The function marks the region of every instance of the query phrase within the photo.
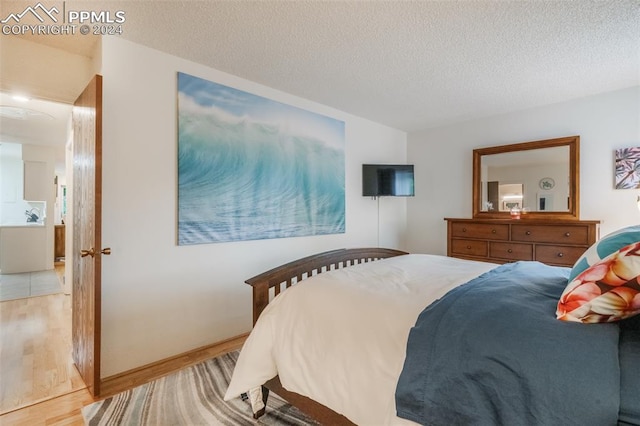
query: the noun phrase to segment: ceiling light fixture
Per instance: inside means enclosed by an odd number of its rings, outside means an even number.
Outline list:
[[[22,120],[31,119],[40,119],[53,120],[55,119],[52,115],[39,111],[23,107],[17,106],[0,105],[0,117],[7,118]]]
[[[12,99],[13,99],[20,102],[27,102],[31,99],[28,96],[19,94],[14,94],[13,96],[12,94]]]

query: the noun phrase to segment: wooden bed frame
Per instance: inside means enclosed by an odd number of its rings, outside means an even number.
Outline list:
[[[307,278],[321,273],[354,265],[407,254],[407,252],[393,249],[381,248],[354,248],[352,249],[339,249],[325,252],[296,260],[277,267],[247,280],[245,282],[253,287],[253,320],[254,326],[261,313],[266,307],[271,299],[287,288]],[[263,385],[263,400],[265,404],[270,390],[274,392],[321,423],[331,425],[354,425],[348,419],[325,406],[305,396],[289,391],[282,387],[278,375]],[[257,418],[264,414],[264,409],[253,415]]]

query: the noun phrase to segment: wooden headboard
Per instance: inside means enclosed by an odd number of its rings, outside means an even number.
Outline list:
[[[361,263],[365,263],[381,259],[408,254],[407,252],[393,249],[381,248],[354,248],[352,249],[338,249],[309,256],[287,263],[248,279],[245,282],[253,287],[253,324],[255,324],[259,316],[268,304],[270,300],[270,289],[273,289],[273,298],[284,289],[309,277],[328,271],[346,267]]]

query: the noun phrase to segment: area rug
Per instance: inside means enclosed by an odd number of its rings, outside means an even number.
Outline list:
[[[229,426],[244,425],[315,425],[318,424],[272,392],[269,396],[266,414],[257,421],[253,419],[249,402],[239,398],[226,402],[223,398],[229,383],[238,355],[238,350],[176,372],[157,380],[84,407],[82,412],[85,423],[90,426],[125,425],[134,426],[172,426],[225,425]]]
[[[24,298],[62,293],[62,287],[55,270],[46,270],[44,271],[10,274],[0,274],[0,301],[14,300]]]

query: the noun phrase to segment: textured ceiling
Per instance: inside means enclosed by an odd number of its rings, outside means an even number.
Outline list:
[[[572,99],[640,84],[640,1],[608,1],[230,1],[113,1],[87,3],[95,10],[98,3],[105,9],[126,11],[123,38],[175,55],[311,100],[406,131],[413,131]],[[67,1],[67,7],[78,7],[87,2]],[[68,40],[61,48],[74,49],[74,40]],[[50,42],[62,43],[52,36]]]

